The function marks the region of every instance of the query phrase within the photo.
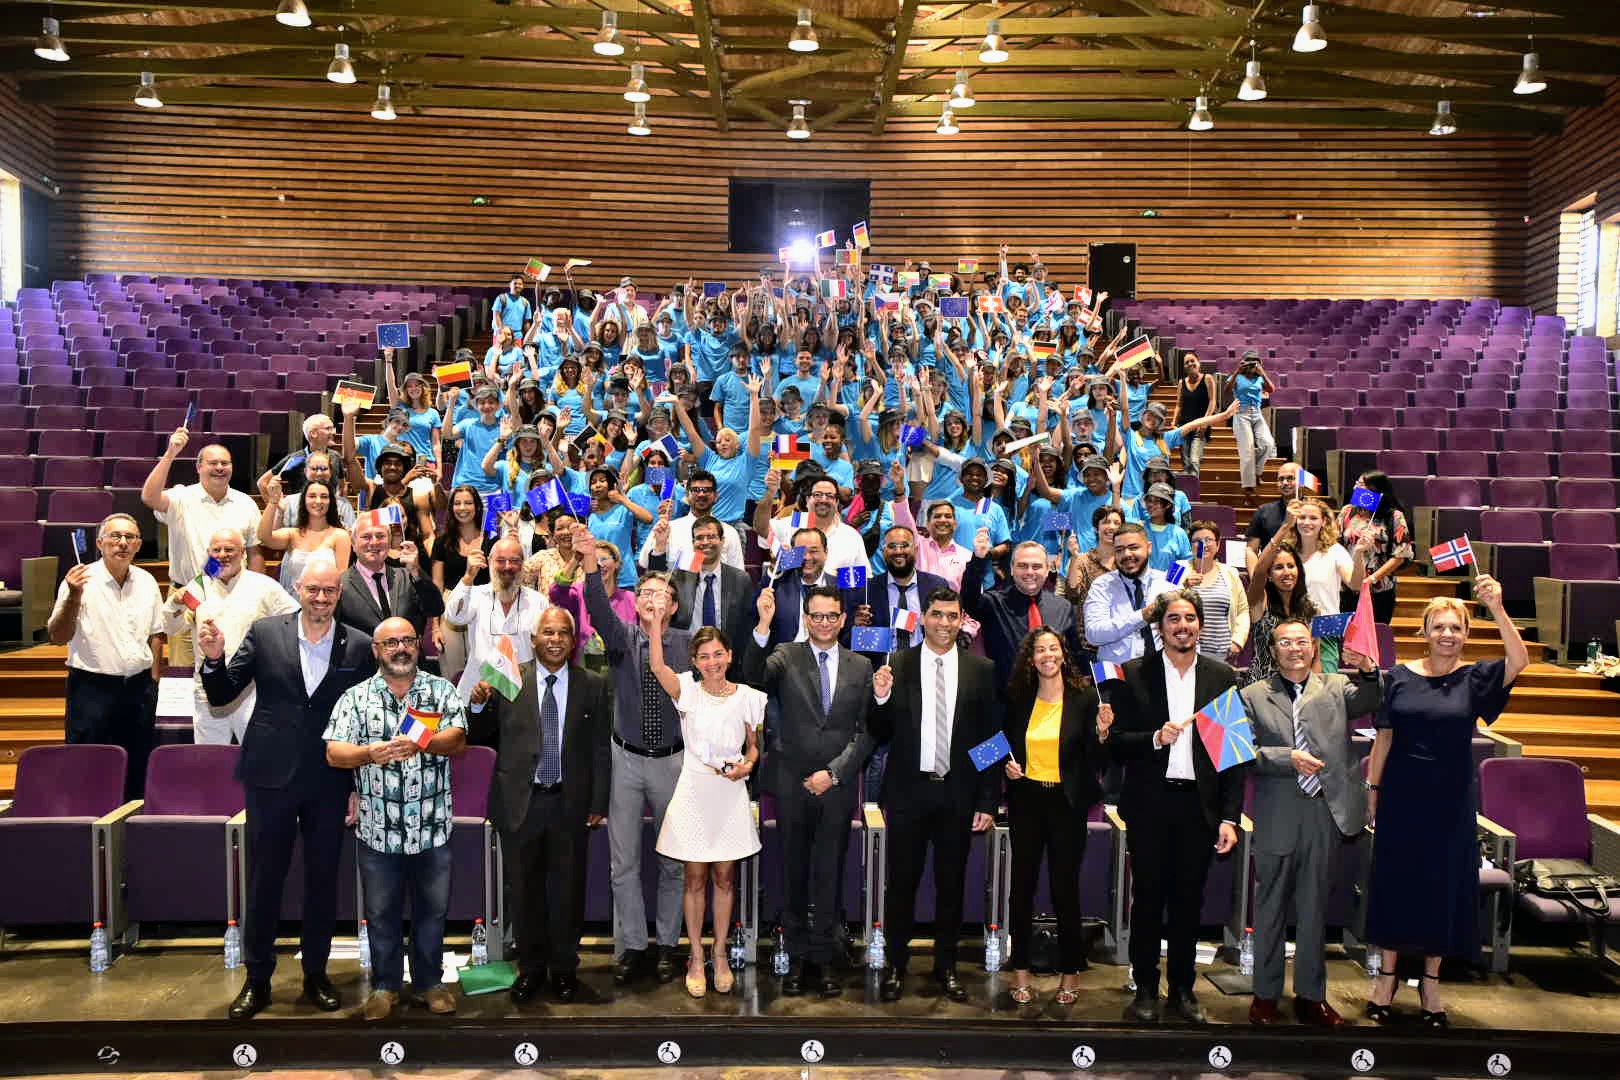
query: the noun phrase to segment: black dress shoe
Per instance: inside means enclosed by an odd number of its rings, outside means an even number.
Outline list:
[[[1180,990],[1172,989],[1166,1001],[1166,1014],[1188,1023],[1203,1024],[1208,1023],[1208,1017],[1191,990]]]
[[[843,987],[830,964],[819,971],[818,988],[820,996],[824,998],[831,998],[840,996],[843,991]]]
[[[668,984],[675,979],[679,970],[673,946],[658,945],[657,949],[656,972],[656,978],[659,984]]]
[[[962,1002],[967,1000],[968,994],[966,987],[962,984],[954,970],[947,970],[935,974],[942,996],[956,1002]]]
[[[1133,1001],[1125,1010],[1125,1020],[1147,1023],[1157,1022],[1160,1018],[1159,1001],[1156,988],[1139,987]]]
[[[578,980],[573,973],[554,975],[551,980],[551,988],[556,999],[562,1003],[568,1003],[574,1000],[578,987]]]
[[[627,949],[616,961],[613,979],[615,985],[622,986],[627,985],[637,978],[645,966],[647,955],[645,950],[631,950]]]
[[[781,991],[784,996],[795,997],[803,994],[806,975],[804,961],[792,960],[789,971],[782,979]]]
[[[234,1021],[241,1021],[249,1019],[267,1007],[271,1000],[269,983],[255,983],[250,980],[245,982],[241,990],[228,1009],[228,1018]]]
[[[904,971],[893,966],[888,966],[883,969],[880,985],[880,999],[885,1002],[891,1002],[899,1000],[903,993]]]
[[[515,980],[509,990],[509,996],[514,1003],[525,1004],[534,998],[539,992],[544,984],[545,977],[543,973],[525,973],[519,975]]]
[[[303,986],[303,996],[316,1006],[320,1011],[331,1012],[337,1011],[341,1006],[341,1001],[335,988],[328,977],[323,974],[316,976],[309,976],[305,978]]]

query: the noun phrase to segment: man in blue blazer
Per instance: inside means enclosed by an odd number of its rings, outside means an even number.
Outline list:
[[[900,611],[907,610],[917,613],[916,627],[911,630],[896,630],[895,647],[898,651],[923,641],[922,613],[926,608],[928,598],[936,589],[949,587],[944,578],[916,569],[915,534],[910,528],[894,526],[884,535],[883,552],[887,572],[871,577],[865,589],[845,590],[846,608],[853,612],[852,621],[854,627],[893,627]],[[875,653],[865,653],[877,665],[887,662],[887,656]]]
[[[341,1002],[325,971],[335,924],[339,858],[348,801],[353,789],[352,772],[327,765],[322,734],[340,695],[376,672],[370,636],[335,620],[341,577],[330,559],[308,563],[296,585],[302,611],[257,620],[228,662],[224,658],[224,637],[212,620],[205,620],[197,632],[203,689],[212,705],[233,702],[251,682],[257,687],[256,704],[243,737],[237,772],[245,791],[247,899],[243,932],[246,981],[229,1010],[231,1020],[246,1020],[269,1005],[281,900],[295,840],[303,838],[302,966],[304,995],[323,1011],[336,1011]]]
[[[808,635],[802,626],[803,598],[808,590],[816,586],[837,587],[836,574],[826,569],[827,551],[825,534],[818,527],[808,526],[794,531],[790,543],[796,548],[803,547],[805,554],[803,565],[773,577],[774,563],[768,563],[763,571],[760,592],[772,590],[775,604],[769,640],[765,647],[766,655],[778,644],[805,640]],[[732,648],[738,651],[739,645],[733,641]],[[844,602],[847,611],[847,596]]]

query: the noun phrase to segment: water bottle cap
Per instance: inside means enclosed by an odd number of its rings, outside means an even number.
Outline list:
[[[228,926],[233,927],[237,925],[237,921],[234,919],[228,919]]]
[[[475,925],[482,925],[484,921],[482,918],[475,918]]]
[[[99,929],[103,928],[104,923],[97,921],[93,923],[93,929]]]
[[[990,929],[995,930],[999,929],[998,924],[990,924]]]

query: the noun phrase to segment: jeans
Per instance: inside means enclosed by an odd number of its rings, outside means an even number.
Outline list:
[[[372,983],[374,990],[401,992],[403,985],[404,900],[408,890],[412,910],[410,951],[413,990],[420,994],[441,984],[444,933],[450,890],[451,851],[448,843],[418,854],[376,852],[362,843],[357,846],[372,964]]]
[[[1180,449],[1184,474],[1195,476],[1199,475],[1202,461],[1208,438],[1207,430],[1201,430],[1186,437]]]
[[[1242,488],[1251,489],[1257,486],[1259,476],[1267,461],[1277,453],[1277,446],[1261,409],[1254,406],[1245,406],[1240,408],[1231,421],[1240,460],[1240,480]]]

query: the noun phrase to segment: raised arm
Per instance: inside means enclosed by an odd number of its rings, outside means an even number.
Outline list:
[[[677,419],[688,435],[690,451],[695,458],[700,458],[710,449],[704,441],[696,424],[687,412],[683,404],[677,395],[673,405]]]
[[[142,504],[158,513],[168,512],[170,503],[165,491],[173,462],[189,441],[189,434],[184,427],[179,427],[171,434],[164,451],[144,482],[141,493]]]

